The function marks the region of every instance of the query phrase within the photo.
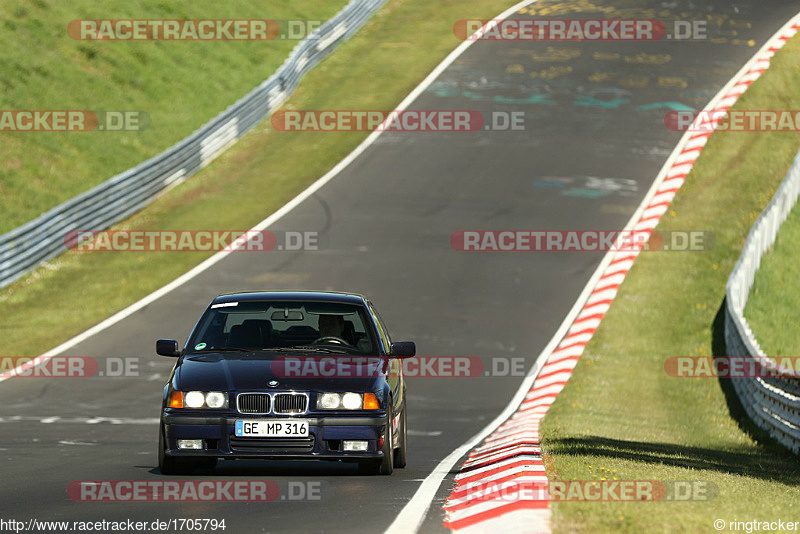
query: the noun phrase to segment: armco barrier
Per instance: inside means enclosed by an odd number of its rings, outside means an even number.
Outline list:
[[[743,314],[755,276],[764,254],[774,243],[779,229],[793,208],[800,192],[800,151],[791,168],[777,192],[751,229],[740,257],[726,285],[725,332],[726,354],[730,356],[761,358],[766,358]],[[734,388],[748,416],[760,427],[795,453],[800,453],[800,380],[793,377],[756,378],[732,378]]]
[[[369,19],[386,0],[352,0],[349,4],[295,47],[289,57],[274,74],[248,94],[189,136],[163,152],[58,206],[20,227],[0,236],[0,287],[5,287],[45,261],[65,251],[64,236],[71,231],[83,229],[102,230],[124,219],[145,206],[167,187],[197,172],[282,104],[292,92],[303,75],[319,62],[342,41],[348,38]]]

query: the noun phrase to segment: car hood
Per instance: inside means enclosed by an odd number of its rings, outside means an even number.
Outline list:
[[[380,364],[386,360],[377,357],[357,358],[359,369],[352,358],[337,355],[307,356],[278,353],[209,353],[185,355],[178,364],[175,388],[185,391],[197,390],[202,391],[280,390],[333,391],[378,391],[386,376]],[[321,358],[328,360],[328,364],[336,363],[335,367],[320,367]],[[336,369],[334,376],[324,376],[320,369],[326,371],[331,368]],[[295,367],[287,367],[287,359],[291,359]],[[269,386],[270,381],[277,381],[277,385]]]

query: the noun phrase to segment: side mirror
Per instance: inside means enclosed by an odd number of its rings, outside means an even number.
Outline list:
[[[179,348],[177,340],[169,340],[161,339],[156,342],[156,352],[158,355],[172,357],[179,357]]]
[[[412,357],[416,355],[416,348],[414,342],[393,342],[391,345],[390,356],[399,358]]]

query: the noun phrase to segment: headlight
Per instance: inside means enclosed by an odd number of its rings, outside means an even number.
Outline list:
[[[364,393],[364,394],[352,392],[340,393],[334,393],[320,393],[317,399],[317,409],[326,410],[344,409],[347,410],[375,410],[379,409],[379,405],[376,395],[372,393]]]
[[[320,409],[336,409],[340,407],[341,401],[340,395],[336,393],[325,393],[320,395],[317,402],[317,407]]]
[[[202,408],[205,402],[205,398],[202,392],[196,391],[191,391],[186,393],[184,398],[185,406],[191,408]]]
[[[342,404],[345,409],[352,410],[360,409],[362,405],[362,396],[358,394],[354,393],[345,393],[342,397]]]
[[[224,393],[218,392],[208,392],[205,397],[206,405],[210,408],[221,408],[225,406],[226,402],[226,397]]]
[[[227,407],[227,395],[223,392],[218,392],[214,391],[210,392],[190,391],[184,394],[183,401],[184,399],[183,405],[188,408],[210,408],[214,409]],[[180,406],[171,406],[175,408]]]

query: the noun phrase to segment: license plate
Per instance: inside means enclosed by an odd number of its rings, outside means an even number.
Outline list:
[[[309,426],[308,421],[302,420],[235,420],[235,437],[308,437],[309,433]]]

